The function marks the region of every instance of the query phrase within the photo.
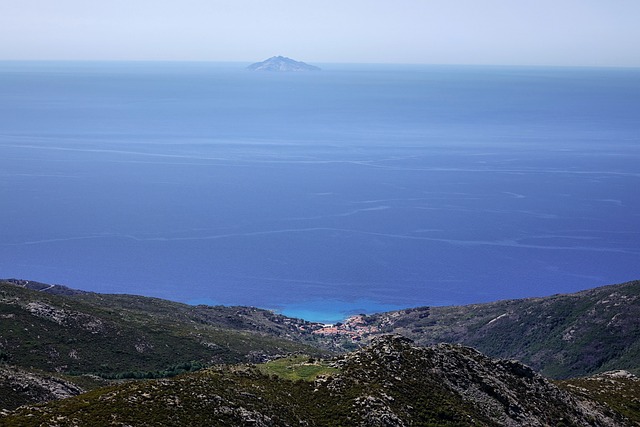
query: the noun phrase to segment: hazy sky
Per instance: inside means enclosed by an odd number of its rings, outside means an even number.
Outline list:
[[[605,66],[640,66],[640,0],[253,0],[0,0],[0,59],[74,59],[258,61],[274,55],[282,55],[312,63],[339,62],[572,65]]]

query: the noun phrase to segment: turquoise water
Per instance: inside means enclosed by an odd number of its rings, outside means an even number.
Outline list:
[[[335,321],[348,314],[422,305],[459,304],[566,292],[639,278],[640,257],[640,119],[640,69],[619,69],[326,65],[319,74],[258,74],[244,71],[244,64],[170,63],[72,63],[0,62],[0,277],[19,277],[103,292],[135,293],[194,303],[255,305],[314,320]]]

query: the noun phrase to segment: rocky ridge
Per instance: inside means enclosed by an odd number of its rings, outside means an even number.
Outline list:
[[[269,367],[218,367],[172,379],[150,381],[165,388],[170,396],[188,400],[194,397],[176,395],[175,387],[200,388],[205,395],[215,389],[225,404],[215,410],[215,417],[239,419],[280,419],[262,406],[265,401],[285,414],[280,402],[295,397],[293,406],[312,412],[315,420],[339,420],[347,426],[350,413],[356,413],[364,426],[379,418],[391,425],[401,425],[409,420],[457,420],[458,425],[518,425],[523,416],[537,418],[547,399],[553,405],[544,412],[562,412],[569,396],[584,418],[593,412],[627,425],[621,415],[640,423],[640,387],[633,373],[622,371],[558,382],[560,389],[532,380],[540,375],[518,362],[490,359],[467,347],[448,344],[421,349],[397,336],[390,342],[380,337],[391,331],[416,338],[416,344],[429,345],[431,341],[448,341],[488,347],[488,352],[503,352],[504,359],[525,358],[535,349],[534,370],[563,365],[566,373],[578,366],[591,372],[613,369],[638,369],[640,281],[608,286],[574,294],[455,307],[422,307],[372,315],[359,315],[341,325],[333,325],[338,334],[322,335],[322,326],[251,307],[193,306],[152,298],[129,295],[107,295],[73,290],[62,286],[14,279],[0,282],[0,365],[3,369],[1,410],[67,395],[56,392],[65,381],[77,389],[92,390],[114,379],[166,378],[216,363],[260,363],[294,352],[301,358],[317,358],[325,353],[317,347],[338,349],[367,347],[328,363],[343,373],[320,375],[313,384],[269,381],[281,372],[269,373]],[[244,405],[247,381],[264,391],[251,406]],[[219,394],[219,382],[232,384],[242,383],[235,396]],[[526,390],[528,396],[542,396],[531,408],[515,389]],[[317,363],[299,363],[301,369],[318,369]],[[119,385],[117,396],[128,394],[128,388]],[[280,378],[307,379],[308,373]],[[136,384],[136,390],[146,390],[147,381]],[[296,413],[285,419],[306,419]],[[28,387],[15,387],[17,383],[33,384]],[[563,397],[556,403],[557,389]],[[523,378],[513,383],[513,374]],[[421,395],[427,387],[430,395]],[[31,382],[21,379],[31,375]]]
[[[434,307],[420,307],[369,315],[354,316],[338,326],[314,332],[338,340],[364,343],[381,334],[399,334],[410,338],[420,345],[432,345],[442,342],[457,343],[476,348],[484,353],[494,357],[518,359],[550,378],[562,378],[582,376],[611,370],[624,369],[638,373],[640,356],[640,281],[632,281],[623,284],[604,286],[576,293],[462,306]]]
[[[640,426],[640,378],[624,370],[617,370],[602,373],[589,377],[571,379],[557,382],[559,386],[581,397],[601,402],[613,410],[633,421],[631,425]]]
[[[470,425],[473,419],[486,419],[503,426],[541,426],[565,424],[570,425],[613,426],[621,422],[605,415],[602,407],[589,400],[581,400],[568,393],[564,392],[528,367],[515,360],[492,359],[471,348],[458,345],[445,344],[424,348],[415,346],[411,340],[398,336],[375,337],[371,345],[364,350],[351,353],[345,357],[344,374],[359,381],[369,381],[376,377],[391,391],[396,387],[414,389],[401,412],[410,411],[420,403],[420,389],[427,384],[434,390],[442,389],[445,395],[454,396],[473,409],[469,419]],[[382,392],[377,396],[369,396],[367,400],[378,402],[390,401]],[[389,418],[400,418],[400,414],[390,413]]]
[[[196,425],[314,426],[329,425],[360,426],[398,426],[421,425],[456,426],[628,426],[630,422],[599,404],[561,389],[518,362],[489,358],[472,349],[456,345],[442,345],[426,348],[417,347],[408,339],[396,336],[385,336],[374,339],[369,346],[336,359],[332,362],[340,371],[334,375],[320,376],[311,381],[289,381],[274,375],[266,375],[252,366],[219,367],[170,379],[128,383],[37,407],[24,407],[4,419],[4,425],[102,425],[106,424],[159,426]]]
[[[31,372],[14,366],[6,366],[0,365],[0,414],[7,414],[9,409],[14,409],[22,405],[47,402],[53,400],[62,399],[81,394],[85,391],[75,384],[55,376],[42,373]]]

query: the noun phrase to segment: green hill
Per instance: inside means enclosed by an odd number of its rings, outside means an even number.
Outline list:
[[[53,293],[28,288],[24,281],[5,282],[0,282],[0,361],[13,365],[46,371],[73,374],[93,373],[112,377],[125,374],[158,373],[171,369],[189,370],[188,364],[232,363],[264,360],[275,355],[301,351],[310,354],[326,353],[318,349],[286,338],[295,334],[299,340],[312,334],[304,332],[305,322],[285,318],[263,310],[245,307],[196,307],[159,299],[125,295],[108,295],[79,292],[63,288]],[[36,289],[42,284],[34,284]]]
[[[518,362],[491,359],[472,349],[460,346],[444,345],[428,348],[415,347],[405,338],[388,336],[378,338],[369,346],[330,362],[335,366],[333,373],[292,381],[251,366],[220,367],[167,379],[132,382],[90,392],[86,394],[36,407],[23,408],[2,420],[5,426],[76,425],[198,426],[254,425],[259,426],[401,426],[412,425],[435,426],[498,426],[509,425],[546,426],[624,426],[633,424],[601,405],[561,389]]]
[[[341,327],[347,330],[375,328],[377,332],[361,334],[364,341],[374,336],[385,333],[396,333],[410,338],[420,345],[430,345],[442,342],[458,343],[475,348],[490,356],[517,359],[546,376],[556,378],[565,378],[590,375],[594,373],[620,369],[640,373],[640,280],[621,284],[600,287],[576,293],[462,306],[436,307],[421,307],[360,317],[355,323],[346,322]]]
[[[421,307],[352,318],[337,326],[338,333],[320,334],[323,325],[290,318],[252,307],[194,306],[142,296],[98,294],[24,280],[0,280],[0,410],[77,395],[38,410],[24,409],[14,425],[25,425],[27,419],[46,420],[50,413],[63,418],[71,410],[89,419],[103,416],[84,407],[97,405],[97,410],[122,412],[125,420],[151,417],[148,425],[163,425],[139,407],[118,409],[124,400],[111,400],[104,396],[124,396],[130,402],[146,402],[146,395],[155,396],[156,389],[184,403],[185,413],[176,405],[175,425],[193,420],[200,404],[206,406],[202,416],[239,423],[255,418],[257,425],[306,422],[310,425],[372,425],[378,419],[386,419],[392,425],[412,424],[423,425],[502,425],[500,419],[508,423],[521,412],[537,417],[565,410],[546,407],[544,401],[558,396],[555,388],[535,405],[547,408],[537,412],[524,400],[510,387],[533,378],[548,385],[535,371],[554,378],[584,377],[599,372],[624,369],[637,373],[640,366],[640,281],[608,286],[572,294],[453,307]],[[562,389],[602,416],[617,420],[610,425],[627,425],[621,414],[638,422],[637,377],[590,377],[557,382]],[[471,348],[442,345],[420,350],[400,339],[380,338],[389,332],[412,338],[417,345],[429,346],[442,342],[465,344],[493,357],[519,359],[534,370],[515,362],[492,361]],[[192,399],[182,391],[201,389],[203,395],[220,395],[222,406]],[[359,346],[365,346],[374,339],[373,345],[332,361],[325,357]],[[170,404],[153,398],[145,404],[155,411]],[[478,406],[490,401],[492,409],[478,412]],[[381,415],[373,420],[364,415],[370,412]],[[241,397],[252,396],[247,407]],[[537,392],[531,389],[524,394],[531,397]],[[505,388],[505,392],[494,392],[495,387]],[[411,401],[420,403],[418,413]],[[98,389],[112,383],[112,388]]]

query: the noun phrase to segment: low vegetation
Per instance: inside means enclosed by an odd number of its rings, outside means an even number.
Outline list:
[[[250,307],[195,307],[158,299],[127,295],[102,295],[31,282],[11,280],[0,283],[0,410],[0,425],[226,425],[434,425],[519,425],[640,426],[640,390],[636,373],[640,356],[640,282],[630,282],[567,295],[457,307],[422,307],[378,314],[356,316],[325,332],[320,325]],[[525,361],[532,369],[515,361],[491,360],[472,348],[452,345],[418,348],[404,337],[388,335],[396,332],[424,346],[439,342],[464,343],[494,356]],[[559,378],[584,376],[551,384],[535,371]],[[10,414],[17,406],[50,401],[47,405],[24,407]],[[613,369],[628,369],[620,372],[585,376]]]
[[[397,337],[381,337],[365,348],[332,361],[341,368],[328,376],[297,372],[301,379],[289,380],[276,373],[312,362],[299,356],[258,367],[251,365],[220,366],[167,379],[130,382],[89,392],[82,395],[41,406],[20,409],[2,420],[5,426],[134,425],[138,426],[229,425],[286,426],[302,425],[383,426],[417,425],[434,426],[496,426],[505,425],[624,426],[628,423],[619,416],[605,414],[600,407],[562,391],[526,367],[515,362],[492,360],[471,349],[447,345],[428,348],[416,348],[408,340]]]
[[[153,298],[121,295],[102,295],[22,281],[0,282],[0,364],[5,365],[4,376],[0,377],[0,390],[3,394],[0,404],[0,409],[12,409],[22,404],[40,402],[56,398],[56,394],[47,392],[46,387],[55,388],[57,383],[47,380],[51,376],[75,385],[82,390],[90,390],[105,383],[101,380],[146,379],[170,377],[220,363],[260,362],[291,353],[304,352],[317,358],[329,352],[284,337],[282,333],[270,334],[269,329],[281,331],[293,327],[280,322],[281,316],[251,308],[226,308],[218,310],[207,307],[194,307]],[[18,386],[23,371],[29,373],[34,385],[29,389]],[[251,318],[264,319],[261,324]]]
[[[274,375],[278,377],[293,381],[297,380],[312,381],[321,375],[326,376],[331,376],[336,374],[341,371],[333,364],[325,360],[317,359],[304,355],[294,355],[274,360],[258,366],[259,371],[267,375]]]
[[[571,379],[557,382],[560,387],[585,398],[593,399],[609,407],[612,412],[616,412],[625,416],[630,423],[636,426],[640,426],[640,378],[622,370],[618,370],[587,377]]]
[[[590,375],[599,372],[623,369],[639,374],[640,348],[640,280],[622,284],[601,287],[573,294],[505,301],[463,306],[437,307],[423,307],[365,316],[363,321],[378,328],[379,332],[371,336],[383,333],[396,333],[410,338],[422,345],[431,345],[441,342],[458,343],[473,347],[493,357],[510,358],[520,360],[546,376],[557,379]]]
[[[259,362],[274,356],[300,351],[315,355],[328,354],[317,348],[257,330],[236,329],[203,320],[199,309],[182,304],[151,298],[131,296],[82,293],[70,296],[46,293],[20,287],[10,283],[0,283],[0,306],[2,313],[0,328],[2,359],[5,363],[48,371],[78,375],[90,373],[108,377],[130,372],[157,372],[171,370],[172,366],[197,363],[203,365],[219,363]],[[252,308],[244,308],[249,313]],[[241,313],[235,317],[242,318]]]

